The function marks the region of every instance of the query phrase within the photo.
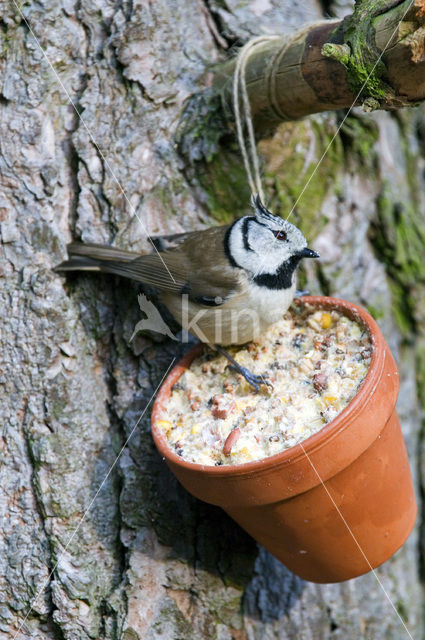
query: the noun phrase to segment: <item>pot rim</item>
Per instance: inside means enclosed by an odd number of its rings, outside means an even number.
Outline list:
[[[189,471],[197,472],[214,477],[222,477],[240,475],[248,476],[274,466],[280,467],[294,463],[305,457],[306,453],[310,456],[325,446],[342,431],[350,427],[352,420],[360,409],[364,409],[372,396],[382,376],[387,346],[376,322],[366,310],[359,306],[346,300],[324,296],[305,296],[299,299],[303,304],[310,304],[321,308],[338,310],[368,329],[373,347],[371,361],[368,371],[355,396],[336,418],[322,427],[319,431],[297,444],[279,453],[257,460],[235,465],[224,465],[216,466],[194,463],[183,459],[170,449],[165,435],[156,424],[162,417],[173,386],[196,357],[202,353],[204,346],[201,342],[187,352],[171,370],[163,382],[155,399],[151,416],[151,430],[156,445],[161,455],[172,463]],[[395,390],[397,397],[398,383]],[[399,375],[396,369],[395,375]]]

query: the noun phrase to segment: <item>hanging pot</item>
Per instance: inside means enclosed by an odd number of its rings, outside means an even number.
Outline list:
[[[375,321],[365,310],[347,301],[325,297],[304,297],[302,301],[321,309],[338,311],[367,328],[373,342],[373,354],[368,372],[357,394],[340,414],[318,432],[297,445],[278,454],[256,461],[238,465],[206,466],[185,461],[170,449],[165,434],[156,424],[165,414],[172,387],[197,355],[202,352],[202,344],[195,347],[172,369],[160,389],[152,410],[152,434],[158,450],[182,485],[195,497],[221,507],[253,537],[292,571],[306,580],[322,583],[343,581],[363,574],[385,562],[403,545],[413,527],[417,511],[407,455],[395,407],[399,385],[397,368],[389,349]]]

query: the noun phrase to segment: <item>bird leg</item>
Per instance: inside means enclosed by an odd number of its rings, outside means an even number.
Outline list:
[[[269,386],[273,388],[272,383],[266,379],[264,375],[256,375],[252,373],[246,368],[242,366],[221,346],[216,344],[214,347],[217,351],[223,355],[229,360],[231,364],[229,368],[241,374],[250,385],[254,387],[256,391],[260,391],[260,385],[264,384]]]
[[[310,296],[310,291],[308,290],[296,290],[295,292],[295,296],[296,298],[306,296]]]

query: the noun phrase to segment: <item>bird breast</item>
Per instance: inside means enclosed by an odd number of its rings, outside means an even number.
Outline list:
[[[253,283],[249,286],[247,305],[257,310],[262,320],[262,330],[266,329],[269,325],[278,321],[289,307],[294,297],[296,286],[295,281],[289,289],[270,289],[266,287],[257,285]]]
[[[181,296],[162,295],[163,301],[182,326],[184,331],[189,332],[198,337],[202,342],[225,345],[236,344],[243,344],[252,340],[281,318],[291,304],[295,291],[295,282],[290,289],[271,290],[251,282],[244,290],[231,296],[229,300],[220,306],[207,308],[187,299],[182,302]]]

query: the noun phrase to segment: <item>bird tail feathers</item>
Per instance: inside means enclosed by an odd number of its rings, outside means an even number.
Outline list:
[[[85,244],[77,242],[72,242],[67,248],[69,256],[68,260],[61,263],[55,269],[56,272],[82,271],[99,271],[113,273],[120,273],[117,263],[130,262],[136,258],[138,254],[113,247],[95,244]]]

